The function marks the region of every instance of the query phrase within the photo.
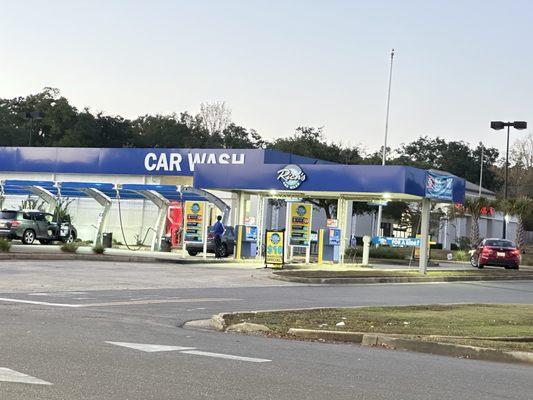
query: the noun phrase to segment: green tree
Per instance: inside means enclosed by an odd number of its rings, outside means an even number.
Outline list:
[[[462,206],[465,213],[470,215],[471,219],[470,240],[472,245],[474,245],[478,242],[480,238],[479,225],[479,219],[483,212],[483,211],[494,205],[494,202],[488,199],[483,197],[479,197],[471,198],[467,197],[464,202]]]
[[[524,217],[530,213],[533,207],[533,199],[529,197],[523,196],[515,198],[509,198],[505,200],[502,199],[499,203],[499,209],[507,215],[512,215],[516,216],[517,220],[517,224],[516,241],[519,248],[522,248],[525,244],[525,236]]]

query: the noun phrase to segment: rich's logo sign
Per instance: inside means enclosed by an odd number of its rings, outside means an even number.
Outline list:
[[[298,188],[301,184],[303,182],[306,180],[306,176],[302,169],[298,165],[290,164],[282,169],[277,171],[277,180],[280,180],[285,187],[291,190]]]

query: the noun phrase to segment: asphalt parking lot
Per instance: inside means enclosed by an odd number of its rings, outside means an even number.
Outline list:
[[[269,271],[242,268],[72,261],[36,262],[0,262],[0,349],[2,356],[0,367],[0,398],[5,399],[286,399],[458,399],[528,399],[533,391],[531,380],[532,367],[452,358],[406,352],[363,348],[357,345],[312,343],[185,329],[181,326],[185,321],[210,317],[214,312],[328,306],[478,302],[532,303],[533,299],[532,281],[512,282],[314,286],[287,283],[268,279]]]

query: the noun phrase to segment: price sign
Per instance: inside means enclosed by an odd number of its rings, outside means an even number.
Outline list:
[[[284,232],[275,230],[267,230],[265,236],[265,264],[268,265],[283,266],[284,258]]]

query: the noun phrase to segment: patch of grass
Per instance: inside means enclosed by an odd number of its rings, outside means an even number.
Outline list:
[[[0,239],[0,252],[9,252],[11,247],[11,242],[5,239],[1,238]]]
[[[105,252],[105,248],[101,245],[96,246],[92,247],[92,251],[96,254],[103,254]]]
[[[61,250],[64,252],[69,253],[75,253],[77,250],[79,246],[79,244],[74,242],[72,243],[65,243],[61,246]]]
[[[280,312],[248,313],[232,315],[229,319],[228,324],[243,322],[251,322],[265,325],[281,336],[286,336],[288,329],[292,328],[315,329],[417,335],[462,336],[490,337],[509,336],[533,336],[533,305],[503,304],[466,304],[462,305],[435,305],[347,308],[305,310]],[[335,326],[340,322],[344,322],[344,326]]]

